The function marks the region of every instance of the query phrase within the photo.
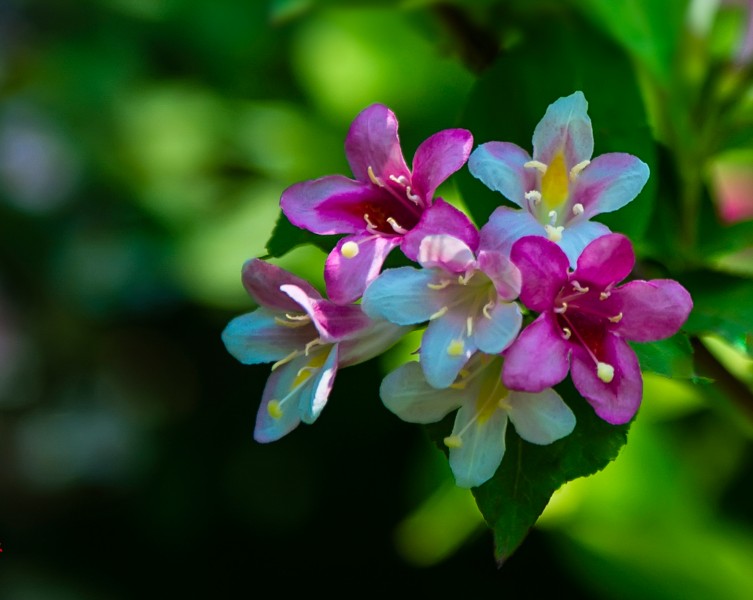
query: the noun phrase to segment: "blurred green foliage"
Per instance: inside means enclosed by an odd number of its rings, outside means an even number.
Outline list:
[[[677,0],[457,1],[347,2],[343,0],[84,0],[8,0],[0,5],[0,358],[0,598],[115,598],[220,594],[221,585],[256,592],[265,583],[303,591],[417,590],[422,593],[569,594],[582,598],[743,599],[753,597],[753,390],[752,213],[724,211],[732,201],[753,204],[753,193],[743,185],[727,192],[718,179],[728,165],[753,172],[753,66],[739,51],[749,14],[744,3]],[[531,131],[548,103],[576,88],[587,92],[598,153],[632,151],[652,166],[651,183],[636,202],[604,222],[634,238],[641,277],[673,277],[689,288],[697,304],[683,338],[639,350],[646,377],[645,402],[616,459],[596,475],[576,480],[559,489],[518,551],[498,571],[493,558],[493,540],[468,492],[455,489],[444,457],[422,429],[399,421],[382,407],[376,392],[384,372],[413,349],[408,341],[386,357],[341,372],[323,418],[268,447],[254,443],[250,434],[269,367],[243,367],[224,351],[219,335],[229,318],[253,308],[239,281],[243,261],[272,252],[274,261],[322,287],[323,250],[290,229],[269,249],[281,191],[294,182],[331,173],[349,174],[342,146],[347,127],[364,105],[381,101],[397,112],[406,157],[430,134],[447,127],[469,126],[479,142],[505,139],[529,148]],[[479,224],[501,200],[464,172],[442,194],[467,208]]]

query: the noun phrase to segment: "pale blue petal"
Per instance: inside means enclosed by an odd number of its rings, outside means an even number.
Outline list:
[[[489,312],[491,319],[481,315],[475,322],[474,341],[480,350],[489,354],[497,354],[503,351],[516,337],[520,330],[522,322],[522,315],[517,303],[498,302]]]
[[[591,121],[587,113],[588,104],[582,92],[578,91],[569,96],[560,98],[548,106],[544,116],[535,129],[533,136],[533,159],[548,165],[556,153],[560,150],[564,151],[565,160],[568,170],[580,162],[590,159],[593,153],[594,143]]]
[[[529,235],[546,236],[545,228],[531,213],[526,210],[507,207],[498,207],[491,215],[488,221],[482,228],[480,232],[480,249],[486,251],[497,251],[509,258],[511,246],[519,239]]]
[[[568,258],[571,268],[575,268],[577,261],[583,250],[590,242],[604,235],[611,233],[610,229],[605,225],[598,222],[581,219],[566,226],[562,232],[562,237],[558,244]]]
[[[380,396],[385,406],[404,421],[425,424],[439,421],[453,410],[457,409],[463,402],[467,390],[448,388],[439,390],[429,385],[418,362],[413,361],[405,364],[388,374],[383,380],[380,387]]]
[[[338,347],[335,343],[319,352],[327,352],[327,356],[323,365],[312,370],[312,375],[308,378],[312,383],[306,382],[305,393],[301,394],[300,402],[301,418],[305,423],[311,424],[318,418],[327,402],[336,376],[338,363]],[[318,357],[318,353],[314,352],[308,358],[307,366]]]
[[[596,214],[611,212],[624,206],[635,198],[641,192],[649,177],[649,166],[633,155],[622,153],[609,153],[597,157],[582,171],[573,184],[571,202],[581,204],[584,208],[583,216],[589,218]]]
[[[536,189],[536,170],[528,169],[522,165],[531,160],[530,154],[515,144],[504,142],[488,142],[477,147],[472,153],[468,162],[469,172],[492,190],[500,192],[505,198],[521,207],[526,203],[525,194],[529,191]]]
[[[300,394],[304,392],[306,387],[311,387],[310,380],[303,385],[293,386],[299,370],[308,361],[307,357],[301,356],[271,372],[263,391],[261,404],[257,413],[254,437],[257,442],[266,443],[278,440],[298,426],[301,421],[300,402]],[[279,404],[279,416],[275,417],[271,416],[268,405],[273,401]]]
[[[529,393],[512,391],[506,399],[510,407],[507,413],[519,436],[529,442],[542,445],[551,443],[568,435],[573,431],[576,421],[574,414],[557,392],[549,388],[539,393]]]
[[[343,341],[338,344],[339,350],[339,357],[338,362],[341,367],[350,366],[366,361],[382,353],[388,349],[414,328],[410,327],[399,326],[385,320],[380,319],[372,321],[372,324],[357,337]]]
[[[422,338],[420,353],[420,360],[428,383],[437,388],[445,388],[453,383],[462,368],[476,349],[475,343],[472,338],[467,337],[467,314],[461,310],[448,312],[443,316],[430,322]],[[459,343],[463,345],[457,353],[450,353],[450,349]]]
[[[417,269],[410,266],[384,270],[365,290],[361,305],[363,310],[369,317],[386,319],[398,325],[412,325],[426,321],[446,304],[447,289],[441,290],[433,290],[427,285],[438,282],[438,274],[437,270]]]
[[[311,324],[293,328],[278,324],[275,320],[276,313],[262,307],[252,312],[236,317],[229,322],[222,333],[222,340],[228,352],[242,363],[247,365],[278,361],[290,354],[293,350],[300,349],[309,341],[317,337],[316,329]]]
[[[460,447],[449,449],[449,463],[458,487],[468,488],[482,485],[494,475],[501,463],[505,452],[505,438],[508,418],[506,412],[502,410],[495,410],[488,419],[477,419],[471,423],[476,417],[477,406],[475,402],[468,402],[463,405],[457,413],[452,434],[457,435],[467,427],[461,437],[462,443]]]

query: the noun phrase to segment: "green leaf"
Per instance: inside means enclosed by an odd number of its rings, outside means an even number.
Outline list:
[[[732,275],[706,270],[699,270],[684,276],[681,281],[693,298],[694,306],[684,328],[689,333],[699,335],[713,333],[717,334],[739,349],[753,357],[753,281]]]
[[[335,247],[337,240],[340,236],[325,236],[317,235],[292,225],[281,211],[266,247],[267,251],[271,257],[281,257],[294,248],[304,244],[311,244],[315,245],[328,253]]]
[[[522,42],[503,54],[478,80],[471,93],[461,124],[473,132],[476,145],[491,141],[512,142],[531,152],[532,136],[535,127],[545,113],[547,106],[559,98],[580,90],[585,93],[594,130],[595,149],[594,156],[610,152],[624,152],[636,155],[649,165],[653,175],[637,198],[615,214],[598,215],[598,220],[636,240],[643,234],[651,213],[656,189],[655,148],[640,93],[631,64],[622,50],[587,23],[574,16],[567,19],[537,20],[523,36]],[[508,203],[501,194],[493,192],[463,169],[456,177],[464,200],[476,223],[482,226],[496,207]]]
[[[616,458],[622,446],[626,443],[629,424],[614,426],[599,418],[588,403],[579,395],[568,379],[556,388],[576,415],[577,425],[570,435],[552,444],[540,446],[523,441],[515,432],[513,427],[508,427],[506,453],[494,477],[481,486],[472,490],[478,506],[493,534],[495,546],[495,557],[500,564],[504,563],[520,545],[543,511],[554,492],[566,482],[598,472]],[[451,431],[452,419],[446,419],[439,424],[426,426],[429,436],[446,452],[442,439]]]
[[[650,372],[669,377],[691,379],[695,377],[693,362],[693,350],[688,338],[684,333],[679,333],[669,338],[651,343],[630,343],[639,359],[642,372]]]

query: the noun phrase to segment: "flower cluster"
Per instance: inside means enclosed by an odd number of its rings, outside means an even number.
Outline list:
[[[548,444],[569,435],[576,425],[575,415],[554,388],[570,373],[574,386],[602,419],[614,425],[632,420],[642,399],[642,379],[638,360],[628,341],[649,342],[673,336],[685,322],[693,305],[688,292],[674,280],[628,280],[636,260],[630,240],[590,218],[622,207],[639,194],[650,174],[647,165],[631,154],[611,153],[592,158],[594,142],[585,96],[579,91],[553,102],[533,132],[533,154],[511,143],[491,141],[473,149],[473,135],[465,129],[448,129],[432,135],[417,148],[410,169],[403,158],[395,114],[382,104],[370,105],[354,119],[344,145],[354,179],[334,174],[290,186],[281,196],[281,210],[292,224],[319,235],[343,234],[325,261],[324,271],[327,300],[306,281],[264,261],[253,258],[243,266],[243,284],[259,308],[232,320],[222,334],[226,349],[243,364],[273,362],[253,434],[258,442],[276,441],[301,423],[312,423],[324,409],[338,369],[363,362],[385,351],[408,332],[421,328],[418,360],[405,363],[384,377],[379,393],[385,406],[405,421],[431,424],[456,411],[453,430],[444,440],[457,486],[477,487],[492,477],[503,460],[508,419],[520,437],[533,444]],[[438,187],[467,164],[471,174],[519,208],[500,206],[480,229],[461,211],[435,194]],[[414,266],[383,268],[387,255],[397,247]]]

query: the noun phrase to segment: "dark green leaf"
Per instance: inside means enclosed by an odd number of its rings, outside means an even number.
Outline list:
[[[508,427],[506,453],[500,466],[493,478],[481,486],[472,490],[479,508],[493,533],[495,545],[495,556],[500,564],[510,557],[521,544],[546,506],[553,493],[566,482],[598,472],[616,458],[622,446],[626,443],[629,424],[618,426],[611,425],[599,418],[574,388],[569,378],[556,388],[576,415],[577,423],[575,429],[569,436],[552,444],[540,446],[526,442],[516,434],[513,427]],[[452,420],[446,420],[439,424],[427,426],[429,434],[441,448],[445,449],[442,440],[452,427]]]
[[[538,21],[523,36],[523,41],[502,55],[480,78],[471,93],[461,125],[473,131],[476,145],[491,141],[513,142],[530,152],[533,131],[550,103],[577,90],[583,91],[589,103],[589,114],[594,128],[595,156],[609,152],[624,152],[634,154],[650,165],[653,175],[639,196],[616,214],[599,215],[596,219],[636,240],[643,234],[649,219],[655,194],[655,147],[631,64],[621,49],[590,26],[576,18]],[[458,174],[457,181],[465,202],[477,224],[483,225],[495,208],[508,202],[500,194],[491,191],[464,169]]]
[[[646,343],[630,343],[638,356],[640,362],[641,370],[645,372],[651,372],[670,377],[690,379],[695,377],[693,362],[693,351],[687,336],[681,332],[673,336],[661,341]]]

